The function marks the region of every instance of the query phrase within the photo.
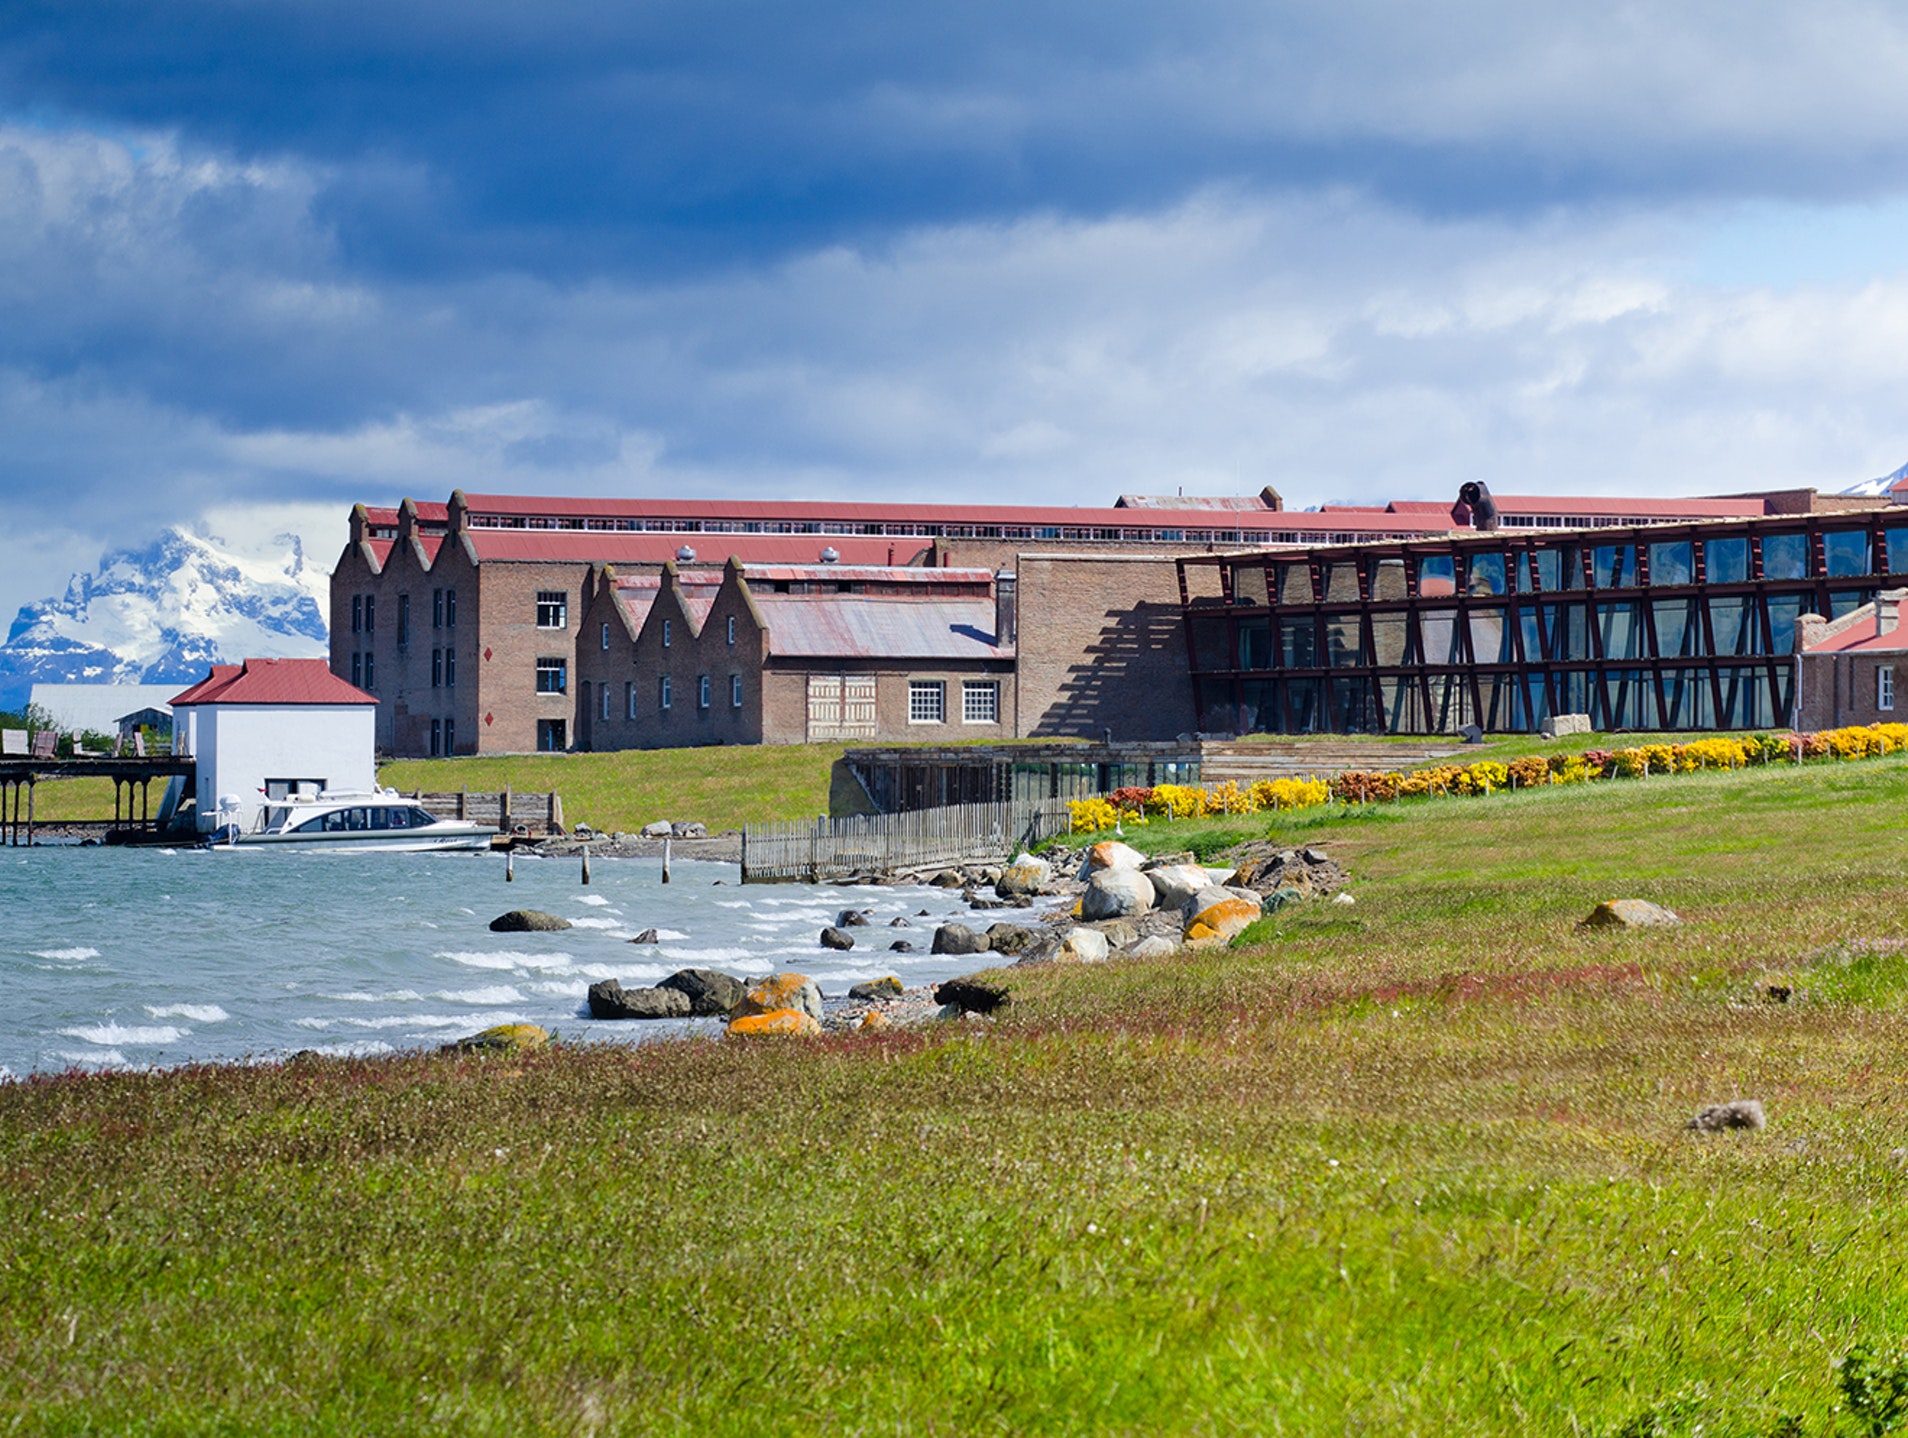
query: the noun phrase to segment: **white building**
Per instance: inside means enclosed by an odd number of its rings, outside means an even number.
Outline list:
[[[324,790],[369,790],[375,788],[375,697],[331,674],[326,660],[251,658],[238,665],[214,665],[208,678],[173,697],[175,753],[196,759],[197,827],[208,832],[225,821],[249,830],[266,798]]]

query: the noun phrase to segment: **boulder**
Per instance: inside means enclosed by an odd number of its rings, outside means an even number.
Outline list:
[[[1766,1118],[1759,1100],[1743,1099],[1706,1108],[1686,1121],[1685,1128],[1701,1132],[1715,1132],[1733,1129],[1763,1130],[1766,1126]]]
[[[1141,939],[1129,949],[1125,951],[1125,957],[1136,959],[1158,959],[1170,957],[1179,951],[1180,945],[1163,936],[1153,935]]]
[[[894,940],[889,947],[889,952],[906,953],[915,953],[915,946],[908,940]]]
[[[1134,922],[1124,919],[1093,922],[1083,926],[1096,930],[1106,939],[1111,950],[1122,949],[1136,942],[1141,937],[1140,930]]]
[[[1308,847],[1299,851],[1299,858],[1308,866],[1319,866],[1330,862],[1328,855],[1324,851],[1314,848]]]
[[[738,1017],[761,1015],[784,1009],[794,1009],[806,1013],[818,1022],[822,1015],[822,1000],[818,986],[810,979],[798,973],[787,972],[773,975],[750,986],[735,1011]]]
[[[632,944],[658,944],[660,940],[658,930],[654,928],[649,928],[627,941]]]
[[[869,925],[869,911],[848,909],[840,912],[835,922],[837,928],[864,927]]]
[[[1211,882],[1205,870],[1195,865],[1186,864],[1149,868],[1143,872],[1153,888],[1155,905],[1162,908],[1178,908],[1194,894],[1209,886]]]
[[[949,869],[941,871],[932,877],[928,882],[930,886],[941,888],[954,888],[961,887],[965,882],[962,875],[958,871]]]
[[[658,820],[645,825],[640,831],[641,837],[648,839],[658,839],[669,838],[673,836],[673,826],[671,822],[666,820]]]
[[[508,912],[492,920],[488,927],[492,932],[550,932],[570,929],[573,925],[567,919],[540,911],[522,909]]]
[[[908,928],[912,927],[911,921],[906,916],[898,916],[890,920],[889,927],[894,928]]]
[[[987,950],[1011,957],[1021,956],[1037,945],[1041,939],[1035,932],[1019,925],[1002,922],[997,922],[989,927],[985,935]]]
[[[1053,880],[1052,865],[1045,860],[1030,854],[1022,854],[1001,873],[995,884],[995,892],[999,898],[1008,899],[1042,893]]]
[[[588,990],[588,1005],[592,1018],[600,1020],[633,1020],[690,1017],[694,1009],[689,995],[673,988],[648,988],[626,989],[614,977],[593,983]]]
[[[485,1053],[512,1055],[534,1052],[546,1048],[551,1038],[547,1031],[537,1025],[525,1023],[513,1023],[494,1026],[476,1034],[441,1046],[440,1052]]]
[[[1111,948],[1104,934],[1095,929],[1084,927],[1074,927],[1067,931],[1053,957],[1056,962],[1100,963],[1106,960]]]
[[[1289,905],[1301,901],[1304,896],[1299,889],[1286,887],[1277,889],[1264,895],[1261,901],[1262,912],[1272,914]]]
[[[854,948],[855,939],[841,927],[829,926],[821,931],[819,941],[823,948],[838,951],[845,951]]]
[[[1083,869],[1083,876],[1105,870],[1126,869],[1138,870],[1145,861],[1145,856],[1119,840],[1107,840],[1092,845],[1088,850]]]
[[[963,1013],[970,1012],[989,1014],[1009,1003],[1009,994],[1005,988],[968,977],[963,977],[947,981],[936,986],[933,992],[935,1002]]]
[[[803,1037],[818,1035],[822,1030],[819,1020],[801,1009],[772,1009],[757,1013],[744,1015],[731,1019],[725,1031],[728,1035],[741,1037],[754,1036],[780,1036]]]
[[[1355,905],[1356,901],[1354,896],[1347,892],[1340,892],[1333,897],[1331,903],[1336,906],[1347,907]]]
[[[1236,894],[1227,889],[1216,886],[1209,886],[1190,897],[1181,907],[1181,911],[1188,926],[1202,910],[1227,899],[1237,898]]]
[[[867,1031],[885,1029],[892,1027],[892,1021],[883,1013],[879,1011],[869,1011],[860,1015],[855,1025],[856,1030]]]
[[[658,987],[677,991],[686,995],[690,1003],[690,1012],[696,1016],[715,1016],[729,1014],[746,996],[746,985],[736,977],[710,969],[692,968],[680,970],[661,981]]]
[[[986,936],[962,924],[948,923],[936,929],[930,951],[935,954],[963,955],[983,953],[988,950],[988,940]]]
[[[1089,879],[1081,902],[1080,917],[1087,920],[1133,917],[1148,912],[1154,905],[1155,890],[1151,878],[1134,867],[1098,869]]]
[[[676,821],[669,826],[671,837],[681,839],[699,839],[707,837],[707,829],[703,823],[692,821]]]
[[[1212,943],[1228,941],[1240,933],[1261,915],[1257,901],[1248,901],[1228,894],[1216,901],[1198,910],[1192,915],[1186,931],[1187,941],[1193,943]]]
[[[1601,902],[1578,926],[1594,928],[1639,928],[1679,925],[1682,921],[1674,912],[1648,901],[1632,899]]]
[[[856,984],[849,991],[849,998],[859,1001],[870,1001],[899,998],[904,992],[904,987],[898,977],[887,976]]]
[[[1197,864],[1197,857],[1192,851],[1182,851],[1172,854],[1156,855],[1146,860],[1141,866],[1143,871],[1151,872],[1157,869]]]

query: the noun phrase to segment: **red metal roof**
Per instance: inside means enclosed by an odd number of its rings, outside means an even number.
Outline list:
[[[323,659],[251,658],[238,665],[213,665],[208,677],[171,699],[173,707],[210,704],[289,705],[376,705],[377,699],[333,674]]]
[[[782,657],[927,659],[964,660],[1012,659],[1013,646],[995,646],[995,608],[990,598],[875,596],[796,596],[757,593],[754,599],[767,627],[769,654]]]
[[[832,547],[849,562],[876,565],[886,564],[891,550],[897,562],[911,559],[926,546],[921,541],[814,535],[694,534],[641,533],[610,531],[473,529],[469,533],[480,561],[527,561],[628,564],[658,564],[677,558],[677,551],[686,545],[696,551],[700,563],[721,563],[732,555],[748,563],[816,563],[823,547]]]
[[[1857,623],[1808,647],[1805,652],[1813,654],[1863,651],[1884,652],[1897,652],[1908,650],[1908,630],[1899,626],[1886,633],[1878,633],[1875,621],[1871,615],[1863,622]]]

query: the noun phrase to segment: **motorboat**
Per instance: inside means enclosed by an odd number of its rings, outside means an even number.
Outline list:
[[[369,791],[326,791],[313,795],[291,795],[267,800],[250,831],[242,831],[237,824],[224,824],[207,840],[208,848],[253,848],[276,847],[346,851],[488,851],[497,832],[494,827],[464,820],[440,818],[393,789]]]

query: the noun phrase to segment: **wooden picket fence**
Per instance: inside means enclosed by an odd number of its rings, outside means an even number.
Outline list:
[[[1015,851],[1067,831],[1069,816],[1065,801],[1048,799],[1032,802],[1002,802],[945,806],[894,814],[785,823],[750,824],[742,832],[742,882],[829,882],[858,875],[1006,861]]]

